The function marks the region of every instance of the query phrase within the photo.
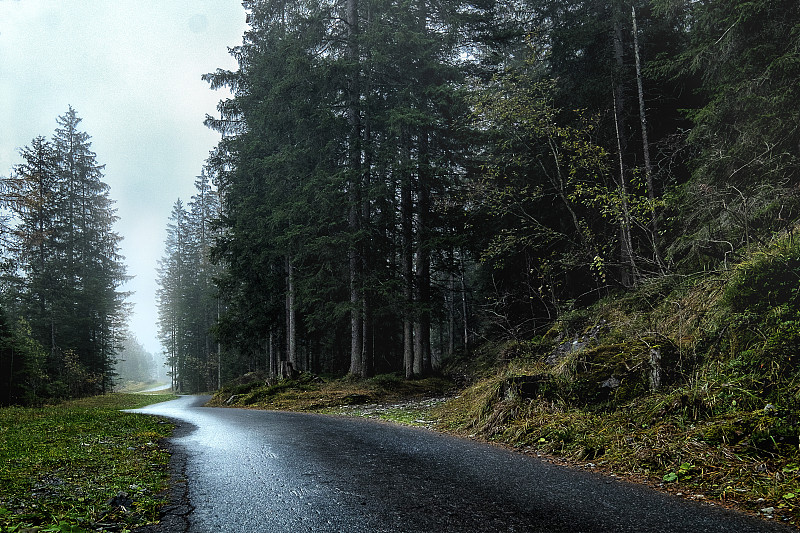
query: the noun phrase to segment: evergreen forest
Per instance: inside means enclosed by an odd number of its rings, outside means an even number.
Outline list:
[[[244,0],[249,28],[240,45],[230,50],[239,67],[205,74],[211,88],[231,91],[205,123],[222,135],[196,181],[196,195],[174,204],[159,273],[160,333],[177,391],[208,391],[241,374],[258,370],[276,378],[300,372],[365,377],[392,372],[408,379],[433,374],[452,356],[468,360],[491,342],[576,341],[581,331],[570,327],[587,307],[654,286],[673,286],[730,269],[749,252],[781,236],[790,240],[800,212],[800,85],[800,5],[794,0],[440,0]],[[780,284],[786,322],[798,319],[796,270],[787,269]],[[680,340],[670,348],[682,354]]]
[[[230,91],[204,122],[221,137],[196,177],[193,197],[175,200],[157,273],[159,335],[176,392],[209,391],[244,373],[259,371],[273,379],[304,373],[362,378],[388,373],[407,379],[436,375],[449,360],[473,363],[493,345],[503,357],[546,340],[549,349],[591,336],[591,306],[644,294],[655,308],[670,291],[760,260],[751,254],[782,241],[778,274],[747,273],[725,297],[738,323],[720,326],[718,338],[690,338],[698,354],[732,331],[748,332],[724,345],[730,353],[784,354],[761,364],[793,377],[800,329],[794,235],[800,208],[800,5],[794,0],[244,0],[248,29],[231,53],[239,67],[203,75],[210,88]],[[75,109],[69,107],[50,138],[38,136],[20,151],[22,161],[0,183],[2,258],[0,309],[0,404],[22,404],[109,391],[121,370],[143,380],[153,374],[151,356],[123,356],[143,351],[126,327],[125,268],[113,226],[117,216],[100,165]],[[681,322],[663,350],[684,357],[685,324]],[[677,369],[665,354],[664,379]]]
[[[126,279],[126,270],[119,252],[120,237],[113,229],[116,210],[103,174],[104,168],[91,148],[90,136],[80,128],[81,119],[74,108],[57,118],[57,127],[51,137],[38,136],[19,151],[22,160],[0,184],[3,215],[0,231],[3,252],[0,273],[2,296],[0,305],[0,405],[29,404],[104,393],[112,390],[116,374],[115,366],[126,332],[127,305],[120,287]]]

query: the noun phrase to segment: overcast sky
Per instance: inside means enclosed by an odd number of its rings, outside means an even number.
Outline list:
[[[0,0],[0,176],[9,176],[12,166],[20,162],[18,150],[40,134],[50,139],[56,127],[56,118],[73,106],[82,120],[81,129],[89,134],[98,162],[105,165],[105,176],[120,217],[115,230],[124,237],[121,246],[129,274],[135,277],[124,289],[136,292],[131,298],[135,306],[130,328],[139,340],[150,352],[162,351],[157,339],[155,296],[156,263],[163,253],[166,223],[174,202],[180,197],[186,203],[194,193],[193,182],[220,136],[203,125],[205,113],[215,113],[217,102],[227,94],[211,91],[200,75],[220,68],[235,69],[236,65],[227,48],[238,45],[246,28],[244,11],[239,0]]]

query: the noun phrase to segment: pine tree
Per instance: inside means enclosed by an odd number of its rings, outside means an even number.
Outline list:
[[[212,334],[212,327],[218,316],[220,307],[213,281],[221,272],[210,261],[211,248],[217,236],[212,224],[219,216],[219,202],[217,192],[212,188],[209,176],[204,169],[195,181],[196,192],[189,204],[188,222],[190,235],[193,246],[193,263],[190,267],[195,271],[194,283],[188,296],[190,308],[192,309],[193,351],[197,360],[196,364],[198,372],[196,380],[198,390],[208,390],[215,385],[219,387],[220,355]]]
[[[159,262],[157,280],[159,286],[156,293],[159,319],[159,339],[165,350],[167,363],[169,367],[173,390],[177,392],[189,392],[192,384],[189,365],[190,347],[188,340],[189,304],[186,297],[192,281],[191,262],[192,251],[188,214],[182,202],[178,199],[173,206],[168,225],[164,256]]]
[[[16,167],[11,182],[18,198],[11,205],[19,221],[16,231],[15,257],[19,268],[20,315],[28,321],[34,339],[48,350],[46,369],[52,395],[81,395],[107,391],[112,386],[114,361],[126,317],[125,296],[118,288],[127,279],[119,250],[120,236],[113,231],[116,215],[108,187],[103,181],[103,166],[97,163],[88,134],[79,130],[80,119],[72,107],[57,119],[58,127],[50,143],[39,137],[21,151],[24,162]]]
[[[81,120],[71,106],[66,113],[57,119],[58,125],[53,138],[53,143],[59,155],[58,172],[60,186],[54,235],[60,262],[61,277],[66,283],[60,309],[66,319],[62,328],[57,328],[55,333],[70,350],[75,351],[80,362],[102,392],[109,390],[114,360],[125,318],[123,302],[125,295],[117,290],[127,277],[119,250],[120,236],[112,230],[117,219],[107,184],[102,181],[104,167],[98,164],[87,134],[78,129]]]
[[[59,292],[56,284],[58,280],[54,236],[56,221],[55,209],[58,190],[57,161],[58,156],[53,145],[40,136],[33,140],[30,147],[24,147],[20,152],[23,162],[15,167],[13,175],[9,182],[13,200],[10,205],[19,221],[15,229],[15,259],[25,288],[19,292],[24,295],[25,314],[35,327],[37,338],[51,341],[43,343],[53,352],[55,348],[52,344],[53,340],[49,334],[53,320],[53,299]]]
[[[223,316],[221,332],[240,307],[251,310],[249,322],[261,322],[241,355],[252,360],[255,353],[282,340],[284,363],[298,369],[312,367],[315,338],[300,331],[316,330],[318,322],[330,323],[332,305],[337,320],[342,320],[345,309],[338,294],[331,299],[322,296],[332,285],[327,277],[328,269],[319,267],[321,262],[341,263],[338,243],[331,242],[343,221],[340,207],[346,178],[339,165],[345,152],[343,140],[336,132],[346,132],[346,119],[333,111],[330,100],[336,93],[327,81],[331,67],[329,55],[319,53],[331,45],[329,22],[334,19],[330,6],[318,1],[304,6],[266,1],[246,3],[251,29],[245,36],[244,44],[233,52],[241,68],[235,73],[221,71],[207,76],[213,87],[228,85],[234,90],[234,100],[220,106],[223,116],[207,123],[221,132],[228,132],[231,124],[237,124],[236,135],[222,141],[219,153],[225,153],[232,170],[220,174],[223,231],[215,255],[225,266],[225,292],[243,300],[230,306],[227,317]],[[340,273],[338,266],[329,271],[337,277]],[[246,272],[256,266],[257,275]],[[323,306],[309,305],[322,300]],[[265,349],[275,356],[275,349]]]

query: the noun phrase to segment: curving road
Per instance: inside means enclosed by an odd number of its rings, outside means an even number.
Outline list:
[[[281,412],[202,407],[209,397],[189,396],[134,411],[182,420],[183,434],[171,440],[185,458],[184,473],[187,480],[188,515],[184,529],[193,533],[305,532],[520,532],[577,533],[622,532],[708,532],[731,533],[792,531],[796,530],[710,506],[690,502],[596,474],[558,466],[492,446],[440,435],[430,431],[364,420]]]

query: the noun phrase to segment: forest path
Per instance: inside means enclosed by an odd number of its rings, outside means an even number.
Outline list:
[[[284,412],[202,407],[208,396],[184,396],[172,401],[151,405],[133,412],[165,416],[178,421],[180,429],[171,441],[185,457],[182,474],[187,478],[188,531],[193,533],[266,531],[273,532],[505,532],[593,533],[608,532],[763,532],[796,530],[715,507],[691,502],[598,474],[556,465],[493,446],[438,434],[431,431],[366,420]]]

